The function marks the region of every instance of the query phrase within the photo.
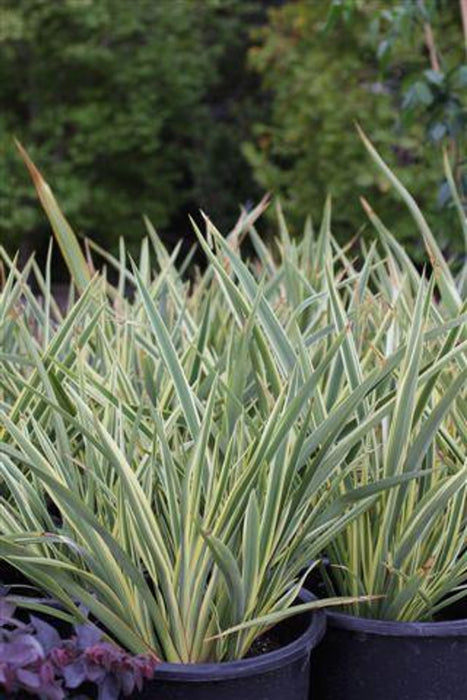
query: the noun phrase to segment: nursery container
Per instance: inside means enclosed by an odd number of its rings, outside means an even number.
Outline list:
[[[254,657],[231,662],[203,664],[182,664],[164,663],[158,666],[153,680],[146,683],[143,691],[135,696],[140,700],[303,700],[309,699],[310,653],[322,638],[325,630],[326,618],[324,612],[319,610],[293,617],[281,623],[276,627],[277,637],[283,645],[279,649]],[[313,600],[314,596],[304,590],[300,593],[300,602],[307,602]]]
[[[312,664],[312,697],[323,700],[467,700],[467,619],[450,620],[433,622],[397,622],[366,619],[342,613],[327,612],[327,632],[322,642],[313,655]]]

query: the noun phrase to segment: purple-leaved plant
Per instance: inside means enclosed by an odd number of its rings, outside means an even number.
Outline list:
[[[104,638],[101,630],[91,623],[76,625],[72,636],[63,640],[55,627],[39,618],[31,616],[28,624],[14,617],[15,604],[8,599],[6,588],[0,592],[0,690],[11,696],[28,693],[44,700],[60,700],[78,694],[81,686],[91,684],[96,690],[98,700],[116,700],[123,695],[128,697],[136,688],[141,691],[144,681],[153,677],[157,662],[156,658],[140,655],[131,655]]]

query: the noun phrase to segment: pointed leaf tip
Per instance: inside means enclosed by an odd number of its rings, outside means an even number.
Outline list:
[[[374,215],[374,211],[368,201],[362,196],[359,198],[363,209],[368,216]]]
[[[78,290],[82,292],[90,281],[91,277],[89,268],[76,236],[62,212],[53,194],[51,189],[39,170],[35,165],[27,152],[18,139],[14,138],[15,144],[29,172],[42,206],[46,214],[67,266],[72,279]]]

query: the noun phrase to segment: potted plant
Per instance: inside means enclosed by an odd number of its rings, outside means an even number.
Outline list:
[[[307,664],[310,649],[324,631],[318,612],[300,624],[280,628],[293,636],[282,650],[240,662],[260,633],[289,615],[325,605],[306,599],[293,610],[301,585],[299,571],[355,513],[358,506],[347,504],[334,508],[332,484],[336,489],[342,476],[333,477],[333,459],[315,481],[314,440],[320,439],[309,423],[309,408],[320,374],[315,372],[299,385],[293,372],[274,397],[265,376],[259,376],[241,348],[251,334],[254,315],[215,368],[206,363],[192,384],[149,292],[136,271],[141,297],[156,340],[153,345],[135,340],[124,348],[133,361],[142,363],[147,355],[156,362],[155,375],[164,373],[156,403],[143,391],[139,376],[133,378],[110,343],[101,345],[103,356],[96,356],[102,326],[96,324],[81,357],[70,367],[48,354],[46,366],[31,339],[29,359],[37,370],[18,397],[22,410],[17,419],[15,406],[0,419],[4,427],[0,467],[7,496],[0,507],[1,558],[20,569],[31,582],[57,599],[68,613],[80,619],[76,600],[86,606],[108,636],[130,651],[176,664],[178,669],[161,665],[154,676],[168,698],[186,683],[194,694],[246,692],[245,681],[257,696],[279,693],[284,697],[305,697],[308,689]],[[365,390],[350,393],[334,414],[326,415],[319,428],[324,435],[339,435],[344,421],[361,403]],[[338,337],[321,364],[322,373],[336,352],[342,339]],[[385,375],[385,369],[367,378],[367,392]],[[268,391],[260,404],[254,385]]]
[[[211,230],[222,251],[215,255],[199,237],[212,262],[205,280],[208,294],[224,307],[225,327],[219,325],[208,304],[190,314],[190,294],[152,236],[157,255],[165,262],[159,275],[152,279],[144,245],[139,268],[119,264],[120,285],[111,288],[104,274],[93,279],[70,229],[38,171],[29,163],[38,191],[69,264],[79,296],[65,315],[53,308],[47,278],[42,280],[44,298],[41,306],[26,293],[27,312],[10,320],[8,343],[20,349],[16,357],[10,346],[1,369],[6,398],[1,409],[0,467],[3,495],[0,505],[0,556],[62,605],[60,614],[80,622],[83,604],[106,638],[132,653],[157,660],[153,692],[168,698],[186,693],[187,697],[275,697],[307,698],[309,653],[324,632],[322,606],[345,603],[345,599],[318,601],[301,592],[304,566],[375,498],[362,488],[342,499],[338,496],[349,471],[360,466],[359,448],[373,422],[377,394],[403,358],[398,350],[383,367],[374,366],[354,384],[342,376],[332,407],[326,407],[322,392],[341,347],[347,344],[345,329],[325,326],[325,332],[306,342],[299,324],[287,333],[264,291],[240,257]],[[17,270],[11,265],[11,289],[26,287]],[[127,283],[133,286],[133,300],[125,299],[121,288]],[[36,603],[15,597],[13,602],[44,611]],[[340,469],[341,457],[351,454],[346,470]],[[271,648],[275,650],[245,659],[248,654]],[[25,324],[30,312],[36,322]],[[25,380],[18,365],[28,370]]]
[[[392,257],[389,287],[392,291],[392,319],[385,347],[390,353],[398,339],[407,342],[407,352],[394,384],[395,405],[382,424],[381,437],[373,456],[372,473],[363,473],[363,478],[382,482],[418,472],[419,476],[380,494],[374,505],[351,523],[327,548],[329,566],[321,568],[325,592],[335,595],[377,595],[371,606],[357,601],[340,612],[327,614],[328,632],[315,657],[314,692],[324,700],[391,697],[412,700],[448,698],[458,700],[464,699],[467,682],[467,618],[460,604],[467,596],[467,482],[465,397],[461,394],[467,380],[465,308],[460,302],[458,287],[420,211],[369,143],[365,142],[376,161],[407,202],[420,226],[435,268],[439,295],[424,305],[421,300],[424,281],[367,204],[366,208]],[[442,318],[447,334],[436,338],[432,325]]]
[[[418,392],[418,402],[408,396],[408,377],[414,365],[405,367],[399,381],[401,389],[378,465],[378,480],[390,479],[395,472],[401,474],[419,470],[420,477],[381,495],[376,504],[352,523],[346,531],[334,539],[327,548],[330,564],[324,571],[327,593],[334,595],[373,595],[379,598],[370,606],[356,602],[338,613],[327,612],[328,632],[316,656],[315,691],[319,698],[380,698],[385,692],[389,697],[414,698],[463,698],[466,683],[465,662],[467,654],[467,618],[456,610],[456,603],[467,595],[466,513],[467,495],[467,474],[460,416],[459,391],[467,379],[466,369],[453,376],[444,372],[430,392]]]
[[[371,211],[382,240],[383,256],[373,244],[359,267],[330,234],[330,202],[326,203],[319,235],[308,224],[302,242],[292,241],[279,209],[279,256],[270,256],[252,226],[263,205],[242,220],[225,240],[206,218],[206,237],[194,226],[209,265],[189,288],[174,265],[177,251],[170,257],[146,222],[160,273],[152,276],[148,241],[143,243],[139,265],[127,266],[123,243],[118,260],[98,250],[118,274],[118,286],[110,285],[105,274],[94,276],[47,185],[24,154],[78,292],[65,313],[54,306],[50,289],[50,265],[44,276],[31,260],[30,267],[44,296],[38,303],[11,259],[1,252],[9,273],[3,295],[1,387],[1,444],[0,557],[61,604],[60,616],[80,621],[84,603],[107,641],[156,662],[154,685],[147,685],[145,697],[231,698],[240,696],[302,698],[308,695],[309,653],[324,632],[321,607],[367,601],[359,588],[348,596],[317,601],[300,591],[311,561],[364,531],[353,526],[388,501],[432,482],[442,491],[447,480],[454,494],[463,475],[442,473],[410,460],[404,469],[387,468],[387,444],[393,454],[413,440],[424,460],[428,449],[409,419],[416,412],[428,436],[454,404],[460,380],[449,371],[453,362],[462,362],[462,320],[450,279],[437,280],[447,317],[434,297],[433,282],[427,285]],[[247,227],[261,267],[245,263],[237,249]],[[43,605],[15,596],[12,601],[43,612]],[[402,435],[410,428],[406,443],[388,435]],[[451,427],[442,436],[452,444]]]

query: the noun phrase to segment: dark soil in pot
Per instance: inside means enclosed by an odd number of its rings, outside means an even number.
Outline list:
[[[279,647],[238,661],[215,664],[162,664],[157,668],[154,680],[145,684],[143,692],[134,696],[140,700],[309,700],[310,655],[324,634],[325,626],[325,615],[320,611],[290,618],[278,625],[267,641],[267,649],[272,644]],[[313,596],[306,591],[302,591],[300,597],[302,601],[312,600]]]
[[[441,611],[441,613],[435,616],[435,621],[458,620],[464,619],[467,620],[467,595],[465,597]]]
[[[312,669],[312,696],[320,700],[467,700],[467,619],[416,623],[394,622],[364,619],[340,613],[327,612],[327,634],[313,656]]]

